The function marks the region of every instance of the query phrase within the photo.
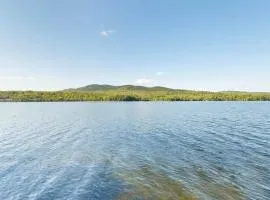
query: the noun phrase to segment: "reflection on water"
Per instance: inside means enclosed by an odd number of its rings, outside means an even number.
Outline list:
[[[0,103],[0,200],[55,200],[119,200],[123,199],[150,200],[185,200],[189,199],[216,200],[270,200],[270,184],[269,180],[270,168],[270,102],[184,102],[152,103],[142,102],[127,103]]]

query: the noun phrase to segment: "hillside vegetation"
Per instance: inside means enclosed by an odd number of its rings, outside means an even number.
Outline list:
[[[270,101],[270,93],[248,92],[234,92],[232,91],[216,92],[196,91],[172,89],[163,87],[148,87],[128,85],[121,86],[101,85],[91,85],[75,89],[69,89],[61,91],[50,92],[44,91],[0,91],[0,101],[13,101],[17,102],[24,101],[26,102],[31,101]]]

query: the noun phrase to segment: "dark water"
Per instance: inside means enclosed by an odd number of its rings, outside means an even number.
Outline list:
[[[270,102],[191,102],[169,103],[122,103],[0,103],[0,200],[35,199],[132,199],[243,199],[270,200]]]

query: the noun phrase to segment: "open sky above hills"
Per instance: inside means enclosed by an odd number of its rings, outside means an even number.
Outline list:
[[[1,0],[0,5],[0,90],[57,90],[69,88],[74,88],[95,83],[97,84],[159,86],[197,90],[219,91],[224,90],[257,91],[270,91],[270,1],[266,0],[230,0],[226,1],[204,0],[170,0],[166,1],[142,0],[133,1],[119,0],[61,0],[57,1],[51,0]]]

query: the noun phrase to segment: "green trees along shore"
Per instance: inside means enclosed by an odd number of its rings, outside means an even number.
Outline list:
[[[172,90],[174,91],[161,91],[127,90],[117,90],[119,91],[111,90],[106,91],[66,91],[48,92],[26,91],[4,91],[0,92],[0,101],[21,102],[30,102],[35,101],[40,102],[63,101],[270,101],[270,93],[259,93],[237,92],[212,92],[190,91]]]
[[[94,84],[78,88],[52,92],[44,91],[0,91],[0,101],[4,102],[30,102],[35,101],[39,102],[62,101],[270,101],[270,93],[248,92],[238,92],[234,91],[218,92],[195,91],[189,90],[185,90],[173,89],[162,87],[148,87],[128,85],[119,86],[105,85],[100,85]]]

